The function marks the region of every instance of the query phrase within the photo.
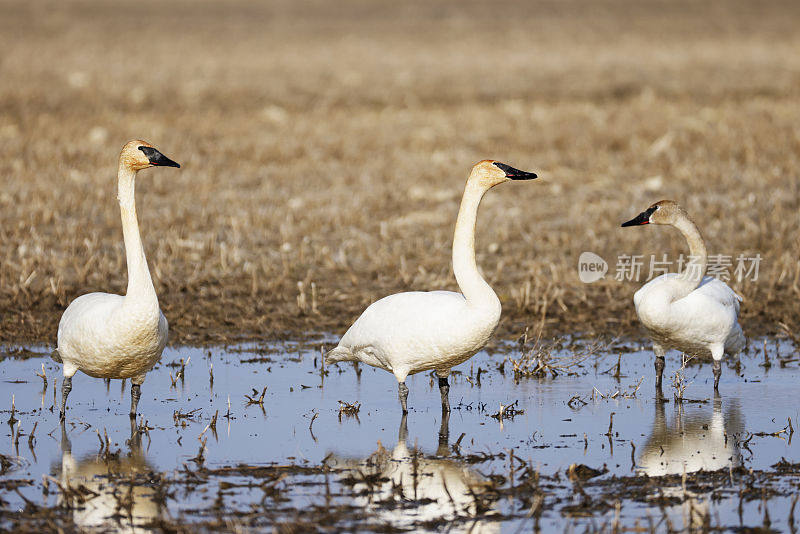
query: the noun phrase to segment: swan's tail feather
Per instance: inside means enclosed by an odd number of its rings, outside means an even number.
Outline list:
[[[350,361],[355,359],[353,353],[348,347],[338,346],[333,349],[329,351],[325,354],[325,364],[331,364],[336,363],[342,361]]]
[[[62,359],[58,350],[58,347],[51,352],[51,359],[57,363],[63,363]]]
[[[730,355],[735,355],[741,352],[745,348],[746,344],[746,339],[740,325],[736,324],[736,328],[734,332],[732,332],[728,339],[725,352]]]

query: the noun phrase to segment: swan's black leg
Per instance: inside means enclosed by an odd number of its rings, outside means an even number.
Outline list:
[[[663,373],[665,365],[665,358],[662,354],[662,356],[656,356],[655,361],[656,383],[656,388],[661,389],[662,385]]]
[[[449,393],[449,389],[450,389],[447,377],[438,377],[440,391],[442,407],[442,411],[448,413],[450,412]]]
[[[131,388],[131,405],[130,414],[129,414],[132,419],[136,417],[138,404],[141,394],[141,388],[139,384],[132,383]]]
[[[64,377],[62,384],[62,401],[60,413],[60,420],[65,420],[65,414],[67,399],[70,393],[72,388],[71,381],[71,377]]]
[[[718,387],[722,371],[721,364],[721,360],[716,360],[716,358],[713,362],[714,387],[714,391],[718,393]]]
[[[402,409],[403,414],[408,414],[407,404],[407,400],[409,389],[404,382],[399,382],[398,387],[398,394]]]

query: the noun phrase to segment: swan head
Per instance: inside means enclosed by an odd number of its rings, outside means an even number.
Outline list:
[[[135,171],[139,171],[154,166],[173,167],[180,168],[178,163],[165,156],[151,144],[141,140],[131,140],[124,146],[120,155],[120,164]]]
[[[684,211],[676,202],[669,200],[663,200],[653,204],[634,218],[626,222],[622,223],[621,227],[637,226],[648,224],[652,224],[671,225],[675,223],[679,216],[683,215]]]
[[[493,160],[483,160],[475,165],[472,169],[469,179],[470,182],[478,183],[487,189],[504,182],[511,180],[528,180],[537,178],[537,174],[530,172],[522,171],[503,163]]]

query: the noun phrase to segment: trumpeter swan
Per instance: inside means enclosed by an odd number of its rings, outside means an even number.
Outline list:
[[[72,388],[71,378],[79,370],[90,376],[109,379],[131,379],[131,417],[135,417],[141,391],[140,387],[147,373],[160,358],[167,341],[168,323],[161,311],[151,278],[141,240],[136,213],[134,189],[136,176],[139,171],[154,166],[181,167],[176,163],[162,154],[150,144],[140,140],[133,140],[124,145],[119,158],[118,177],[118,192],[127,262],[128,284],[125,296],[105,293],[92,293],[80,296],[69,305],[60,321],[58,331],[58,347],[52,358],[63,365],[62,402],[59,416],[64,420],[67,398]]]
[[[744,348],[745,340],[738,318],[741,297],[722,281],[705,275],[707,267],[707,254],[704,242],[696,226],[685,211],[674,201],[664,200],[654,204],[630,221],[623,223],[622,227],[650,224],[670,225],[678,229],[687,241],[690,249],[690,259],[683,273],[668,273],[651,280],[634,294],[634,303],[639,319],[648,331],[654,343],[656,379],[656,388],[661,389],[665,352],[669,349],[676,349],[689,355],[702,356],[712,355],[713,361],[714,387],[717,391],[721,374],[721,360],[724,354],[736,355]]]
[[[408,389],[404,381],[408,375],[435,369],[439,382],[443,410],[449,411],[449,386],[447,378],[452,367],[466,361],[485,345],[497,327],[501,312],[501,305],[497,296],[478,271],[475,259],[474,237],[478,208],[483,195],[492,187],[509,180],[526,180],[536,178],[536,174],[522,171],[493,160],[484,160],[474,166],[467,181],[455,228],[452,257],[453,269],[461,293],[444,291],[398,293],[383,298],[370,305],[343,336],[337,347],[327,353],[326,362],[359,361],[392,372],[398,381],[398,391],[403,413],[407,413],[407,401]]]

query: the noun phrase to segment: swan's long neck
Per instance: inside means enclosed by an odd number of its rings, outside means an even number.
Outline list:
[[[125,300],[126,304],[144,304],[158,302],[148,267],[142,243],[137,219],[134,193],[136,172],[124,165],[120,165],[118,176],[118,198],[120,206],[128,274],[128,284]]]
[[[458,284],[468,303],[481,305],[486,304],[496,305],[500,302],[493,290],[483,278],[478,270],[475,257],[475,232],[478,208],[486,189],[471,181],[468,181],[463,196],[455,228],[453,247],[453,269]]]
[[[675,301],[686,296],[697,288],[705,275],[707,267],[707,251],[703,240],[697,227],[686,214],[681,214],[673,225],[676,228],[683,234],[689,246],[690,252],[690,259],[682,273],[675,279],[677,287],[677,292]]]

